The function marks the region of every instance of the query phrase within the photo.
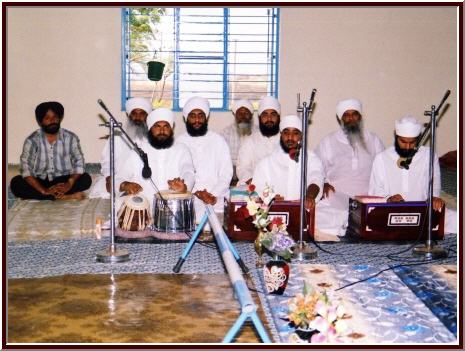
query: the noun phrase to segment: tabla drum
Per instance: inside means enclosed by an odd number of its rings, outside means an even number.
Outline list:
[[[148,199],[138,193],[137,195],[129,195],[126,197],[117,214],[118,222],[118,227],[124,230],[133,231],[140,231],[145,229],[152,224],[152,219],[150,209],[150,205]]]
[[[174,193],[170,191],[161,191],[160,194],[155,194],[153,207],[154,229],[157,231],[170,232],[174,233],[179,232],[191,231],[195,230],[195,216],[193,196],[190,192],[184,193]]]

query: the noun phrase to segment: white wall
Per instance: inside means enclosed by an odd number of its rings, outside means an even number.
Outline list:
[[[338,100],[350,97],[357,97],[363,101],[366,127],[374,131],[388,144],[392,144],[395,120],[409,113],[426,122],[430,120],[422,113],[433,104],[437,105],[448,88],[452,91],[448,101],[451,105],[438,128],[437,152],[441,155],[448,151],[457,149],[456,129],[457,125],[457,61],[456,10],[452,8],[377,8],[328,8],[282,9],[280,73],[280,88],[279,93],[285,112],[295,112],[296,93],[300,92],[308,98],[313,87],[318,89],[316,100],[318,105],[313,116],[313,123],[309,131],[309,142],[314,146],[321,137],[337,126],[335,107]]]
[[[423,111],[439,101],[446,89],[453,90],[449,100],[451,107],[444,117],[438,131],[438,154],[457,149],[457,98],[456,10],[452,8],[377,8],[314,8],[282,8],[281,16],[279,95],[285,114],[295,113],[297,92],[308,98],[311,88],[318,88],[316,99],[318,105],[313,116],[313,123],[309,130],[309,140],[312,146],[324,135],[337,127],[335,119],[335,105],[339,99],[354,96],[363,100],[366,126],[380,135],[386,144],[391,144],[394,120],[410,112],[425,121]],[[119,8],[7,8],[8,63],[7,78],[8,163],[18,163],[24,138],[37,128],[34,115],[34,107],[42,101],[55,100],[62,102],[66,108],[63,126],[77,133],[80,137],[87,162],[98,162],[103,144],[99,137],[107,133],[106,129],[98,126],[98,114],[105,114],[96,102],[100,97],[115,114],[120,109],[121,75],[121,12]],[[210,129],[219,130],[233,121],[230,113],[214,113],[211,119]],[[178,112],[176,135],[185,130]]]

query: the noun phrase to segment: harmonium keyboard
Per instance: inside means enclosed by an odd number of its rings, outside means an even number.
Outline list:
[[[385,202],[384,198],[368,196],[357,196],[349,201],[349,212],[348,227],[346,235],[350,238],[354,238],[377,241],[380,240],[408,240],[425,239],[428,232],[428,203],[424,201],[387,203]],[[445,209],[444,207],[439,211],[432,211],[432,239],[444,239],[444,220]]]
[[[239,196],[233,196],[239,192],[231,190],[231,195],[229,200],[225,200],[224,206],[224,228],[229,238],[236,240],[255,240],[257,234],[257,230],[254,224],[252,223],[253,219],[252,217],[245,218],[238,210],[242,207],[247,205],[246,201]],[[295,240],[299,240],[300,216],[300,201],[274,201],[270,207],[269,218],[281,217],[283,221],[287,226],[287,231]],[[314,211],[305,211],[306,215],[306,229],[303,233],[303,241],[309,241],[309,234],[313,236],[314,231],[315,215]]]

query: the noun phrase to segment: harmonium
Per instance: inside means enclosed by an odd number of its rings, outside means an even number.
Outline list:
[[[238,211],[241,207],[245,207],[247,203],[245,199],[246,191],[233,188],[231,190],[229,200],[225,200],[224,207],[224,228],[229,238],[236,240],[250,241],[255,239],[257,235],[257,230],[253,223],[253,217],[246,218]],[[295,240],[299,240],[300,232],[300,200],[295,201],[273,201],[269,213],[269,218],[281,217],[283,222],[287,225],[287,231]],[[302,238],[305,242],[309,240],[309,234],[313,236],[314,231],[315,215],[314,210],[310,211],[305,211],[306,215],[306,226]]]
[[[386,203],[384,198],[369,196],[356,196],[349,200],[349,212],[348,227],[346,235],[350,238],[355,238],[374,241],[385,240],[408,240],[425,239],[428,232],[428,203],[424,201]],[[439,211],[432,211],[432,239],[444,239],[444,231],[445,209],[444,207]]]

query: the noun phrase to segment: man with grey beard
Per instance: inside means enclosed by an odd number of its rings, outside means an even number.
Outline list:
[[[368,195],[368,190],[372,165],[376,155],[385,149],[381,140],[373,133],[363,129],[362,104],[358,99],[348,99],[339,102],[336,109],[340,130],[334,132],[323,138],[314,150],[323,163],[325,175],[325,182],[323,190],[323,198],[316,212],[316,225],[318,229],[334,235],[344,235],[340,222],[347,220],[348,199],[356,195]],[[331,208],[323,208],[327,206]],[[327,209],[329,213],[325,213]]]
[[[253,120],[254,107],[248,100],[237,100],[233,105],[231,109],[234,117],[234,122],[222,130],[220,134],[223,136],[229,146],[231,157],[233,164],[233,178],[230,185],[235,185],[238,180],[236,169],[239,148],[245,140],[251,135],[253,130],[255,130]]]
[[[136,97],[129,99],[126,103],[126,113],[127,119],[123,127],[126,132],[133,141],[139,145],[147,138],[147,128],[146,121],[147,117],[152,111],[152,106],[149,99]],[[110,145],[109,138],[102,151],[101,160],[101,175],[96,181],[90,192],[89,197],[94,198],[100,197],[103,198],[109,198],[110,186]],[[132,151],[132,146],[123,134],[115,130],[115,142],[114,146],[115,164],[115,177],[122,168],[126,159]]]

